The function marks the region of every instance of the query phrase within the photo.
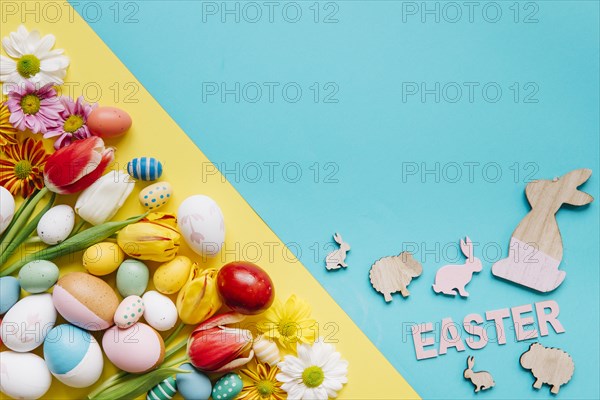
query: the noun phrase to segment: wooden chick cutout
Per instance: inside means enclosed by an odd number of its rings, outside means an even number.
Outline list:
[[[347,253],[350,249],[350,245],[344,242],[341,236],[336,232],[333,237],[336,242],[340,245],[340,248],[330,253],[326,257],[326,270],[333,270],[338,269],[341,267],[347,268],[345,260]]]
[[[475,361],[473,356],[468,356],[467,362],[468,368],[464,370],[464,378],[470,380],[475,387],[475,393],[477,393],[481,390],[486,390],[496,386],[492,376],[488,371],[482,371],[474,372],[473,368]]]
[[[370,281],[375,290],[383,294],[386,302],[392,301],[391,294],[400,291],[403,297],[407,297],[410,294],[407,288],[413,278],[420,276],[423,269],[421,264],[408,252],[403,252],[396,256],[384,257],[375,262],[371,268],[370,273]]]
[[[580,169],[569,172],[562,177],[551,180],[539,180],[529,183],[526,187],[526,196],[532,208],[516,228],[511,237],[508,257],[495,263],[492,268],[493,275],[519,284],[541,292],[549,292],[557,288],[565,280],[566,273],[558,269],[563,255],[562,239],[554,214],[558,211],[562,204],[568,204],[576,206],[582,206],[593,202],[593,197],[576,188],[588,180],[592,173],[591,169]]]
[[[520,363],[523,368],[530,370],[536,380],[532,386],[536,389],[540,389],[544,383],[551,386],[551,393],[555,394],[559,393],[560,386],[569,382],[574,372],[575,366],[569,354],[560,349],[554,348],[547,348],[539,343],[533,343],[526,352],[521,355],[520,359]]]
[[[455,296],[458,289],[458,294],[463,297],[468,297],[469,293],[465,290],[465,286],[471,281],[473,273],[482,271],[482,264],[480,259],[473,256],[473,245],[469,237],[466,237],[466,241],[460,240],[460,248],[467,259],[464,265],[447,265],[442,267],[437,271],[434,284],[432,285],[434,292]]]

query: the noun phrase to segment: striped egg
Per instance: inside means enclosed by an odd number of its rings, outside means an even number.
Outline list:
[[[138,157],[128,162],[127,167],[127,171],[133,178],[145,181],[153,181],[160,178],[162,174],[162,163],[155,158],[149,157]]]
[[[173,377],[169,377],[157,385],[147,393],[146,400],[168,400],[172,399],[175,395],[177,391],[177,386],[176,381]]]
[[[139,192],[139,200],[142,205],[148,210],[155,210],[160,207],[164,205],[169,201],[172,196],[172,186],[167,182],[157,182],[148,186]]]
[[[256,357],[260,362],[275,366],[281,359],[280,351],[276,344],[272,341],[261,336],[254,341],[252,346]]]

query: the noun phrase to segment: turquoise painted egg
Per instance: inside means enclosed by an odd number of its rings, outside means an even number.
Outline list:
[[[127,171],[129,175],[136,179],[146,181],[153,181],[160,178],[162,174],[163,170],[162,164],[158,159],[151,157],[138,157],[128,162],[127,167]]]
[[[177,386],[176,381],[174,377],[169,377],[157,385],[147,393],[146,400],[169,400],[173,398],[177,392]]]
[[[205,375],[197,370],[189,363],[185,363],[178,368],[192,372],[186,373],[181,373],[176,375],[177,387],[179,394],[186,400],[208,400],[211,395],[212,386],[209,378]]]
[[[160,207],[164,205],[169,201],[172,196],[172,186],[167,182],[157,182],[148,186],[142,190],[139,194],[139,201],[148,211],[155,210]]]
[[[44,260],[37,260],[28,263],[20,269],[19,276],[20,286],[26,291],[33,294],[47,291],[50,288],[56,283],[59,277],[59,268],[52,262]]]
[[[15,278],[11,276],[5,277],[0,277],[0,315],[6,313],[12,306],[16,304],[19,299],[20,295],[20,286],[19,281]]]
[[[117,271],[116,280],[117,288],[120,294],[124,297],[134,295],[141,296],[145,291],[147,287],[149,279],[149,271],[147,266],[143,262],[136,260],[130,259],[122,262]]]
[[[44,341],[44,358],[51,373],[60,381],[66,385],[71,387],[80,388],[91,386],[98,380],[102,373],[104,363],[102,351],[96,339],[88,332],[78,327],[68,324],[64,324],[55,327],[48,333]]]
[[[242,391],[243,383],[241,377],[236,373],[228,373],[219,379],[215,384],[212,390],[212,399],[217,400],[233,399]]]

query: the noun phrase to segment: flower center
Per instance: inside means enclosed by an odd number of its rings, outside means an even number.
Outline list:
[[[281,335],[282,336],[288,338],[296,338],[297,330],[297,325],[293,322],[281,321],[279,325],[278,326],[278,330]]]
[[[25,78],[29,78],[37,74],[40,70],[40,60],[36,56],[28,54],[30,55],[25,55],[20,58],[17,62],[17,70],[21,76]]]
[[[40,100],[38,96],[34,94],[27,94],[22,98],[21,103],[21,107],[24,113],[27,114],[35,114],[39,111],[40,107]]]
[[[72,133],[76,131],[83,126],[84,122],[82,117],[78,115],[70,115],[67,119],[64,124],[64,131],[70,133]]]
[[[27,178],[31,173],[33,169],[32,164],[27,160],[20,160],[15,164],[14,169],[15,176],[20,180],[23,180]]]
[[[267,398],[271,396],[274,391],[275,387],[273,383],[270,381],[266,380],[262,380],[257,383],[256,386],[258,392],[262,398]]]
[[[324,374],[322,368],[316,366],[312,366],[305,369],[302,374],[302,379],[304,384],[309,388],[314,388],[319,386],[323,383],[324,379]]]

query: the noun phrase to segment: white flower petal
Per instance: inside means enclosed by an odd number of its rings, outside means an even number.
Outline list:
[[[303,384],[297,384],[289,389],[288,391],[287,389],[288,396],[288,400],[299,400],[303,399],[305,392],[307,389],[305,385]]]
[[[65,56],[59,55],[60,56],[47,57],[40,60],[40,70],[42,71],[49,72],[60,71],[66,75],[66,69],[69,65],[69,58]]]
[[[20,58],[23,54],[17,49],[13,47],[12,41],[9,37],[5,37],[2,39],[2,43],[5,50],[8,55],[13,58]]]
[[[3,55],[0,55],[0,75],[5,75],[10,74],[16,71],[16,67],[17,65],[15,61]]]
[[[51,50],[55,43],[55,39],[54,35],[48,34],[43,37],[37,44],[36,48],[34,49],[34,53],[37,57],[41,59],[42,58]]]
[[[23,44],[22,47],[26,52],[26,54],[34,54],[37,47],[40,41],[40,36],[38,30],[34,30],[29,33],[29,34]]]

